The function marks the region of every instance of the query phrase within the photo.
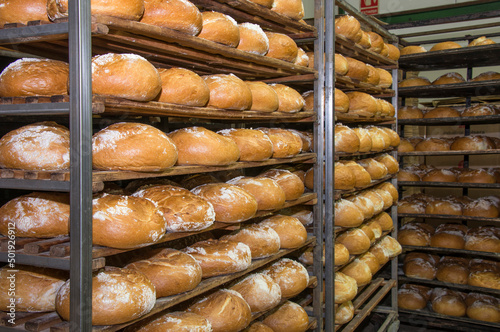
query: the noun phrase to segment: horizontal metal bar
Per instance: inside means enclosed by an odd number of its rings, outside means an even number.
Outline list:
[[[19,41],[29,41],[29,38],[33,38],[43,36],[47,36],[61,34],[68,34],[69,28],[68,22],[61,22],[63,23],[45,24],[41,25],[27,26],[15,28],[8,28],[0,29],[0,44],[11,44],[16,43]]]
[[[57,103],[53,103],[13,104],[8,104],[0,105],[0,116],[31,115],[52,115],[69,114],[69,102],[59,102]]]
[[[27,190],[55,191],[69,192],[70,186],[69,181],[38,180],[20,179],[14,179],[11,178],[7,179],[0,179],[0,188]]]
[[[70,266],[70,259],[49,257],[37,255],[27,255],[23,254],[15,253],[14,259],[16,265],[26,265],[43,267],[52,268],[56,269],[69,270]],[[9,257],[9,252],[0,252],[0,262],[7,262]]]

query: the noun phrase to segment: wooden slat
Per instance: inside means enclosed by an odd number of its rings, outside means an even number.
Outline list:
[[[478,331],[481,331],[480,326],[491,327],[500,330],[500,323],[493,323],[484,321],[476,320],[470,318],[464,317],[458,317],[439,314],[425,309],[419,310],[415,310],[399,309],[399,312],[413,315],[418,316],[430,317],[435,318],[446,320],[451,320],[457,322],[469,323],[474,324],[478,324]]]
[[[382,124],[394,124],[396,119],[393,117],[381,117],[375,116],[371,117],[367,117],[355,114],[343,113],[339,112],[335,112],[336,121],[346,124],[351,123],[359,123],[361,122],[365,124],[371,123]]]
[[[39,239],[33,238],[22,238],[20,237],[15,239],[15,249],[18,250],[23,249],[26,244],[37,241]],[[5,238],[0,239],[0,251],[6,252],[8,251],[9,241],[10,241],[7,237],[3,237]],[[13,244],[14,241],[9,242]]]
[[[472,155],[495,154],[500,154],[500,149],[492,149],[490,150],[458,150],[436,151],[420,151],[402,152],[398,153],[398,156],[416,156],[437,155],[447,156],[450,155]]]
[[[376,97],[384,96],[385,97],[391,97],[395,95],[395,91],[391,89],[382,88],[371,84],[365,83],[353,78],[336,74],[335,77],[335,87],[342,90],[343,92],[354,91],[358,91],[367,93],[372,95]]]
[[[461,290],[463,291],[484,293],[486,294],[490,294],[495,296],[500,297],[500,289],[495,289],[483,287],[472,286],[465,284],[457,284],[449,282],[444,282],[437,280],[433,280],[414,278],[400,276],[398,279],[400,283],[414,283],[428,285],[436,287],[442,287]]]
[[[335,154],[335,158],[336,160],[343,159],[356,159],[369,156],[375,155],[379,155],[385,153],[389,153],[393,152],[396,148],[388,148],[390,149],[385,149],[380,151],[360,152],[351,153],[341,152],[336,152]]]
[[[398,63],[388,58],[369,50],[365,49],[360,46],[349,40],[343,36],[337,34],[335,37],[335,52],[343,54],[345,56],[351,57],[359,60],[365,63],[370,64],[376,67],[380,67],[388,69],[394,69],[398,67]]]
[[[62,243],[69,242],[69,237],[65,236],[67,237],[61,237],[42,240],[32,242],[28,243],[24,246],[24,249],[27,254],[37,254],[48,251],[54,245]]]
[[[350,190],[334,190],[334,195],[335,195],[334,199],[341,199],[339,198],[355,195],[361,191],[366,189],[371,188],[379,184],[387,181],[395,177],[396,177],[397,174],[393,174],[385,177],[381,179],[376,180],[372,180],[372,182],[368,185],[363,187],[357,188]]]
[[[500,253],[495,253],[479,251],[466,250],[462,249],[455,249],[445,248],[433,247],[411,246],[403,245],[403,252],[419,250],[417,251],[431,252],[449,254],[458,254],[465,255],[473,257],[483,257],[487,258],[500,259]]]
[[[490,115],[488,116],[450,117],[451,118],[437,118],[415,119],[398,119],[398,125],[420,125],[424,126],[435,125],[442,125],[451,124],[455,125],[476,124],[483,124],[500,123],[500,115]]]
[[[464,97],[480,95],[500,95],[500,80],[492,80],[490,81],[466,82],[453,84],[435,85],[411,87],[402,87],[398,89],[399,97],[434,98],[451,97]]]
[[[32,319],[35,319],[43,315],[44,315],[44,313],[40,313],[20,312],[15,312],[15,324],[13,325],[9,322],[10,318],[9,316],[5,316],[0,318],[0,326],[17,327],[21,326],[26,322]]]
[[[398,186],[409,186],[432,187],[447,187],[470,188],[483,188],[496,189],[500,188],[500,183],[479,183],[457,182],[448,182],[426,181],[398,181]]]
[[[401,213],[397,217],[406,218],[404,217],[417,218],[438,219],[459,220],[481,221],[484,224],[500,224],[500,218],[488,218],[471,216],[457,215],[451,215],[429,214],[409,214]]]
[[[39,317],[26,321],[25,325],[25,329],[29,331],[35,331],[37,332],[42,331],[47,329],[55,324],[62,322],[62,320],[59,315],[55,312],[51,312],[43,315]]]

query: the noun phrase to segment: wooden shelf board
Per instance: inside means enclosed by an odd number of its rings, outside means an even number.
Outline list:
[[[409,87],[402,87],[398,89],[398,93],[399,97],[432,98],[442,98],[443,96],[450,97],[463,97],[479,95],[496,95],[500,94],[500,80],[493,80],[489,81],[468,82],[454,84],[436,85]]]
[[[500,115],[490,115],[488,116],[478,116],[460,117],[440,118],[418,119],[398,119],[398,125],[419,125],[423,126],[438,125],[454,125],[477,124],[483,124],[500,123]]]
[[[360,152],[351,153],[343,152],[336,152],[335,155],[335,160],[344,159],[349,159],[365,157],[376,155],[379,155],[385,153],[389,153],[393,152],[396,148],[388,148],[390,149],[385,149],[380,151]]]
[[[340,199],[340,198],[354,195],[361,191],[366,189],[371,188],[379,184],[387,181],[397,176],[397,174],[392,174],[377,180],[372,180],[372,182],[368,186],[357,188],[350,190],[334,190],[335,194],[335,200]]]
[[[481,251],[476,251],[461,249],[455,249],[445,248],[433,247],[411,246],[403,245],[403,252],[414,251],[434,252],[436,253],[453,254],[464,255],[476,257],[480,257],[496,259],[500,259],[500,253],[485,252]]]
[[[429,214],[413,214],[399,213],[397,217],[403,218],[407,217],[414,218],[438,219],[457,220],[479,221],[485,224],[500,224],[500,218],[487,218],[471,216],[457,215],[451,215]]]
[[[390,59],[379,54],[366,49],[360,46],[349,40],[343,36],[336,34],[335,39],[335,52],[343,54],[345,56],[351,57],[361,61],[365,63],[370,64],[376,67],[381,67],[387,69],[393,69],[398,68],[398,62]]]
[[[477,155],[496,154],[500,154],[500,149],[492,149],[490,150],[458,150],[436,151],[422,151],[402,152],[398,153],[398,156],[425,156],[429,155],[438,156],[461,155]]]
[[[352,91],[358,91],[367,93],[372,95],[376,97],[391,97],[395,96],[395,91],[391,89],[379,87],[368,83],[362,82],[356,79],[346,76],[340,75],[336,73],[335,76],[335,87],[345,92]]]
[[[467,188],[481,188],[496,189],[500,188],[500,183],[477,183],[455,182],[445,182],[423,181],[398,181],[398,186],[409,186],[432,187],[444,187]]]
[[[400,276],[398,279],[400,283],[414,283],[437,287],[442,287],[460,290],[463,291],[476,292],[488,294],[496,296],[500,296],[500,290],[482,287],[473,286],[461,284],[456,284],[448,282],[444,282],[437,280],[433,280],[413,278]]]
[[[426,309],[419,310],[415,310],[399,309],[400,313],[408,314],[416,316],[421,316],[446,320],[450,320],[454,321],[458,323],[467,323],[476,324],[481,326],[492,327],[500,330],[500,323],[493,323],[482,321],[472,319],[465,317],[457,317],[439,314]]]

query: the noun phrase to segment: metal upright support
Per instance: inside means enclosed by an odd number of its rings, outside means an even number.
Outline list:
[[[335,75],[334,68],[334,52],[335,44],[334,25],[335,7],[333,1],[325,1],[325,53],[324,57],[325,67],[325,87],[324,91],[325,105],[325,134],[324,138],[325,142],[325,188],[324,193],[325,207],[325,244],[326,248],[325,253],[325,331],[334,331],[335,327],[334,296],[334,212],[334,163],[335,157],[334,134],[335,121],[334,102]]]
[[[70,75],[70,137],[71,159],[70,170],[71,174],[70,183],[70,293],[70,331],[90,331],[92,327],[91,317],[92,283],[92,154],[91,138],[92,134],[91,101],[91,40],[90,1],[82,0],[69,1],[69,53]]]
[[[318,78],[314,82],[314,109],[316,110],[317,118],[314,124],[314,151],[316,151],[317,161],[314,167],[314,191],[317,193],[318,201],[314,208],[314,235],[316,239],[313,255],[314,259],[313,272],[319,282],[314,289],[313,305],[314,315],[318,319],[316,331],[323,331],[323,283],[321,282],[323,279],[323,218],[324,212],[323,205],[323,178],[324,156],[324,146],[323,142],[324,132],[324,74],[325,68],[323,64],[324,44],[325,13],[324,4],[325,0],[315,0],[314,22],[318,35],[314,43],[314,58],[315,68],[318,73]]]

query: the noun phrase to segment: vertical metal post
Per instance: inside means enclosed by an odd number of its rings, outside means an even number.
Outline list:
[[[325,194],[324,198],[325,202],[325,244],[326,248],[325,253],[325,331],[334,331],[335,327],[334,296],[334,235],[334,166],[335,157],[334,134],[335,121],[334,104],[335,73],[334,68],[334,56],[335,42],[334,27],[335,7],[334,2],[326,0],[325,6],[325,92],[325,151]]]
[[[393,311],[397,314],[398,308],[398,302],[397,304],[398,296],[398,258],[396,257],[391,260],[391,279],[396,280],[396,285],[391,291],[391,307]],[[397,86],[398,82],[398,68],[392,69],[393,87],[395,94],[392,98],[392,103],[396,110],[395,117],[395,122],[392,128],[394,130],[397,132],[398,126],[398,116],[397,116],[399,107],[398,106],[398,90]],[[398,221],[397,207],[393,206],[391,209],[391,217],[393,221],[393,230],[391,234],[393,238],[397,239]],[[394,186],[394,187],[398,189],[397,178],[393,178],[391,182]],[[398,161],[397,149],[392,152],[392,156]],[[401,161],[399,165],[402,165]],[[397,43],[395,46],[397,47]]]
[[[69,52],[70,74],[70,135],[71,161],[70,170],[71,174],[70,183],[70,242],[70,331],[90,331],[92,327],[91,319],[92,279],[92,150],[91,142],[92,130],[91,105],[91,67],[90,0],[70,0],[69,5]]]
[[[317,118],[314,124],[314,150],[316,151],[317,161],[314,167],[314,190],[317,195],[317,203],[314,208],[314,235],[316,239],[313,256],[314,258],[313,273],[317,277],[318,283],[314,290],[313,305],[314,315],[318,321],[316,331],[323,331],[323,250],[323,217],[324,213],[323,204],[323,178],[324,156],[324,146],[323,142],[324,132],[324,68],[323,60],[324,48],[324,32],[325,23],[324,0],[315,0],[314,20],[316,29],[318,35],[314,43],[314,58],[315,68],[318,73],[318,77],[314,82],[314,108],[316,111]]]

